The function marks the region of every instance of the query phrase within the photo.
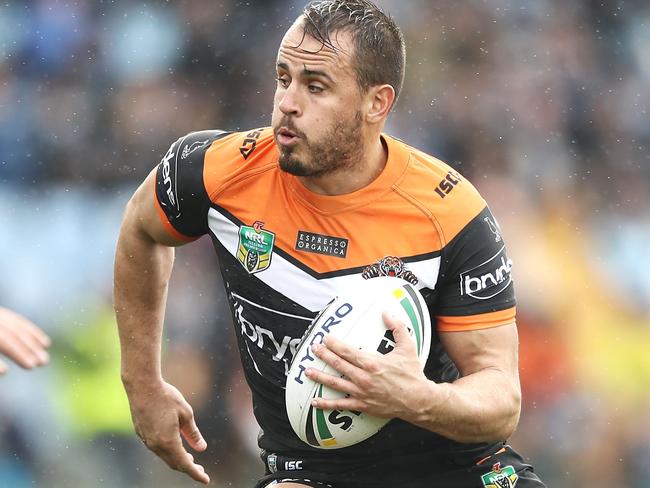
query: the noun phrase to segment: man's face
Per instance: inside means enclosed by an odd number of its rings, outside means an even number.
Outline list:
[[[297,176],[318,177],[340,170],[353,168],[363,153],[361,102],[362,98],[352,66],[353,45],[348,33],[335,32],[333,36],[337,51],[333,50],[315,39],[304,35],[301,23],[297,22],[286,33],[279,49],[277,60],[277,86],[275,95],[272,122],[275,140],[279,150],[281,169]]]

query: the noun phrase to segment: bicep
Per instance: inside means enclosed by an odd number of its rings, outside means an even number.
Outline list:
[[[127,205],[122,225],[122,232],[127,231],[138,234],[142,237],[148,238],[157,243],[168,246],[179,246],[189,242],[173,235],[165,225],[159,209],[155,194],[156,180],[156,170],[153,170],[138,188]]]
[[[440,339],[450,358],[456,365],[462,377],[487,369],[493,369],[501,371],[518,384],[518,336],[516,324],[513,322],[507,325],[459,332],[440,332]]]

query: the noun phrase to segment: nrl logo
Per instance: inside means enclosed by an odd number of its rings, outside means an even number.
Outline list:
[[[237,259],[248,272],[248,273],[253,274],[267,269],[270,265],[275,237],[274,233],[263,229],[264,223],[260,221],[255,221],[252,226],[241,226],[239,232],[239,239],[237,253]]]
[[[499,242],[502,240],[499,228],[497,224],[489,217],[485,217],[484,220],[488,226],[493,235],[494,233],[495,242]]]
[[[392,256],[386,256],[375,263],[368,266],[363,270],[362,275],[363,279],[370,279],[375,277],[384,276],[398,277],[414,285],[418,284],[418,279],[412,272],[407,269],[405,264],[400,258]]]
[[[482,476],[482,483],[485,488],[514,488],[518,480],[518,476],[512,466],[501,467],[501,463],[497,462],[492,467],[492,471]]]
[[[194,142],[190,145],[185,145],[185,146],[182,151],[181,155],[181,159],[185,159],[193,152],[200,147],[209,142],[209,139],[205,139],[207,140]]]

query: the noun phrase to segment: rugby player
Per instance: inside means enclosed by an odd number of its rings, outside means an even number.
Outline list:
[[[498,224],[478,192],[465,178],[440,161],[381,132],[402,87],[405,61],[404,38],[392,19],[367,0],[325,0],[311,3],[286,33],[279,47],[272,127],[238,132],[210,130],[191,133],[178,139],[132,197],[126,209],[115,257],[115,301],[122,351],[122,374],[137,434],[167,465],[207,484],[209,477],[182,443],[183,437],[192,450],[207,449],[187,400],[160,375],[160,349],[167,288],[173,261],[173,248],[209,234],[219,258],[245,375],[253,396],[254,414],[262,430],[258,441],[266,471],[256,487],[520,487],[545,486],[506,441],[516,428],[520,412],[515,305],[511,268]],[[338,400],[315,399],[318,408],[359,411],[393,419],[377,434],[351,448],[321,451],[302,442],[289,426],[284,404],[284,387],[289,363],[306,326],[343,286],[382,275],[399,276],[415,284],[425,297],[434,326],[430,355],[423,373],[402,323],[384,317],[395,338],[396,348],[384,356],[363,354],[332,338],[314,352],[345,375],[346,380],[308,371],[315,380],[349,394]]]

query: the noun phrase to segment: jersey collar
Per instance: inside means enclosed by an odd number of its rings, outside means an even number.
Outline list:
[[[280,170],[291,194],[299,201],[312,209],[324,214],[331,214],[340,212],[365,205],[378,199],[391,190],[402,178],[409,163],[410,153],[404,144],[389,136],[382,134],[382,139],[386,142],[388,155],[386,165],[378,177],[368,185],[353,192],[340,195],[324,195],[315,193],[306,188],[297,177],[284,172]]]

